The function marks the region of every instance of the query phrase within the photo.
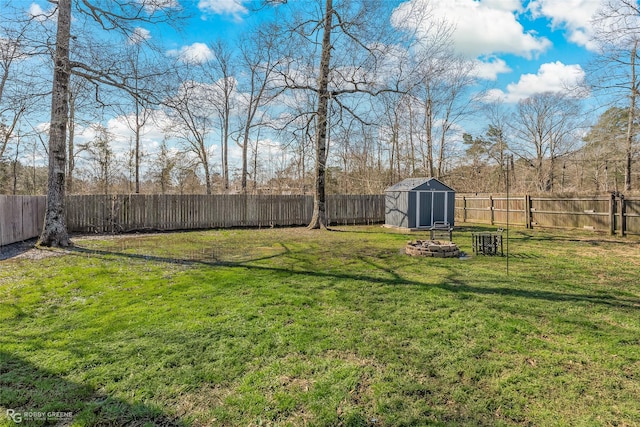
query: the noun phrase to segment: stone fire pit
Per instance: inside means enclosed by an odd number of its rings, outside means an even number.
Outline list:
[[[405,253],[412,256],[439,257],[443,258],[456,257],[460,257],[460,251],[456,244],[450,241],[424,240],[416,240],[415,242],[409,241],[406,246]]]

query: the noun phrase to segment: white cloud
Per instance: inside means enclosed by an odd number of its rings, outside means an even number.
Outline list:
[[[394,13],[397,21],[399,17],[410,17],[410,10],[428,10],[432,15],[432,19],[426,19],[422,29],[418,28],[418,34],[426,34],[435,20],[442,19],[454,26],[452,34],[452,41],[456,50],[469,58],[475,58],[479,56],[506,53],[531,58],[548,49],[552,45],[549,40],[534,33],[525,31],[523,27],[517,19],[518,13],[522,11],[521,1],[516,0],[409,0],[398,7]],[[408,25],[405,18],[404,26]]]
[[[204,63],[214,58],[214,54],[210,48],[204,43],[196,42],[191,45],[183,47],[179,49],[175,49],[167,51],[167,55],[179,58],[183,63],[194,64]]]
[[[550,19],[553,28],[565,28],[568,34],[568,40],[580,46],[583,46],[590,50],[594,50],[595,46],[592,41],[593,32],[592,21],[594,15],[602,5],[602,0],[534,0],[529,4],[529,8],[534,18],[545,17]]]
[[[204,12],[208,12],[220,15],[231,15],[235,20],[240,20],[242,15],[248,13],[247,9],[243,4],[244,0],[200,0],[197,7]]]
[[[119,159],[127,156],[129,151],[133,149],[135,134],[130,125],[136,118],[132,115],[126,116],[120,115],[110,119],[104,124],[109,136],[110,147]],[[150,116],[142,129],[141,138],[141,147],[143,154],[148,155],[157,152],[158,148],[165,137],[163,128],[167,119],[162,111],[152,111]],[[98,135],[98,130],[102,125],[98,123],[94,123],[85,127],[76,129],[76,136],[75,143],[78,145],[88,143],[95,139]]]
[[[152,1],[144,0],[137,0],[143,4],[145,10],[149,15],[156,13],[158,10],[177,9],[181,6],[177,0],[156,0]]]
[[[33,18],[38,21],[42,22],[46,21],[50,19],[54,16],[54,11],[47,11],[43,10],[41,6],[35,3],[31,3],[27,11],[28,16]]]
[[[498,10],[502,10],[511,12],[512,11],[517,11],[521,10],[522,6],[521,4],[521,0],[484,0],[483,2],[485,6],[494,9]]]
[[[113,137],[113,141],[116,151],[125,153],[132,149],[134,144],[135,132],[131,129],[131,125],[135,122],[135,115],[129,115],[128,117],[122,116],[118,116],[111,119],[107,122],[107,128],[109,132]],[[149,117],[141,130],[141,137],[140,139],[142,152],[147,154],[156,152],[158,148],[161,144],[165,136],[162,126],[163,113],[159,111],[153,111],[151,117]]]
[[[131,35],[129,35],[128,40],[129,44],[135,45],[140,43],[151,38],[150,31],[146,29],[140,27],[136,27]]]
[[[505,73],[512,71],[511,69],[503,59],[493,56],[487,57],[476,60],[475,69],[474,67],[475,74],[478,78],[482,79],[496,81],[498,74]]]
[[[575,87],[582,82],[585,76],[585,72],[580,65],[566,65],[558,61],[555,62],[542,64],[536,74],[523,74],[518,82],[509,84],[504,91],[496,89],[489,92],[487,98],[491,100],[502,100],[506,102],[514,103],[531,96],[535,94],[550,92],[564,92],[571,88]]]
[[[33,3],[29,6],[28,10],[28,14],[33,17],[36,17],[40,15],[44,15],[45,14],[41,6],[35,3]]]

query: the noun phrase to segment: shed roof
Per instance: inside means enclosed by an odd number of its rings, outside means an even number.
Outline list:
[[[408,178],[391,186],[386,189],[385,192],[404,192],[416,190],[429,191],[454,191],[453,189],[435,178]]]

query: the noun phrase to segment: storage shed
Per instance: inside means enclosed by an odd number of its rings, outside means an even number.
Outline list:
[[[395,227],[411,229],[429,229],[435,222],[446,223],[453,227],[454,223],[455,201],[455,191],[440,181],[434,178],[408,178],[390,187],[385,190],[385,225]]]

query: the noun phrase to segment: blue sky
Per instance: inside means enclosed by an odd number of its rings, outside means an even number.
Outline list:
[[[432,5],[436,16],[443,17],[455,25],[453,39],[455,48],[470,59],[477,59],[479,73],[486,78],[488,84],[496,87],[496,95],[509,102],[515,102],[536,92],[560,90],[563,84],[570,85],[583,77],[584,67],[590,56],[591,17],[599,7],[601,0],[532,0],[528,1],[512,0],[411,0],[415,2]]]
[[[591,19],[603,0],[388,0],[398,13],[411,7],[429,9],[434,17],[447,20],[454,28],[452,39],[454,47],[460,54],[477,61],[477,70],[487,86],[495,88],[494,95],[508,102],[515,102],[536,92],[558,90],[583,78],[585,66],[593,52]],[[191,16],[180,33],[165,28],[149,27],[144,29],[156,43],[160,43],[168,54],[190,55],[205,58],[213,54],[208,51],[207,44],[219,38],[234,39],[252,24],[264,18],[268,10],[254,11],[261,4],[261,0],[164,0],[167,4],[178,5],[186,10]],[[20,0],[26,7],[48,9],[52,7],[45,0]],[[289,2],[302,2],[308,0],[289,0]]]
[[[415,6],[430,9],[434,17],[444,18],[454,26],[453,43],[456,50],[467,57],[478,61],[477,70],[484,78],[487,85],[496,88],[494,94],[509,102],[514,102],[539,91],[559,90],[561,85],[569,85],[583,77],[585,65],[592,54],[593,46],[590,41],[591,31],[591,17],[597,10],[602,0],[413,0],[404,1],[390,0],[399,10]],[[200,0],[181,3],[194,14],[180,39],[166,40],[174,51],[191,51],[203,54],[204,44],[219,37],[234,37],[249,25],[249,21],[261,19],[265,12],[251,12],[258,2],[235,0]]]
[[[490,94],[509,103],[514,103],[538,92],[559,91],[584,78],[586,66],[593,52],[591,18],[604,0],[389,0],[398,14],[410,7],[429,8],[435,18],[445,19],[453,25],[452,42],[456,51],[477,63],[477,71],[483,79],[482,84],[491,89]],[[206,45],[220,38],[227,38],[231,41],[268,14],[269,10],[253,11],[260,1],[230,0],[162,0],[169,4],[182,7],[192,16],[180,32],[150,26],[139,30],[142,36],[149,37],[169,55],[184,55],[204,59],[213,57]],[[106,126],[118,137],[117,141],[124,152],[130,144],[130,132],[122,118],[112,118]],[[143,143],[148,154],[156,151],[163,136],[159,127],[146,130]],[[24,4],[24,8],[36,13],[38,8],[48,10],[52,5],[44,0],[15,0],[15,4]],[[93,137],[89,127],[80,137],[87,140]],[[237,146],[232,145],[230,157],[239,158]],[[288,0],[290,4],[308,0]],[[212,150],[217,151],[219,147],[212,143]]]

